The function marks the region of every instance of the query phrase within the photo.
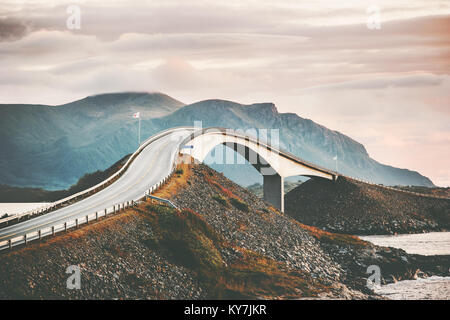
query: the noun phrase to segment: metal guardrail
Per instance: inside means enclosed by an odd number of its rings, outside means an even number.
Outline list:
[[[370,182],[366,180],[356,178],[349,176],[343,175],[336,171],[331,170],[317,165],[305,160],[291,153],[277,149],[269,145],[264,142],[259,141],[257,138],[236,133],[234,130],[221,127],[210,127],[208,128],[204,128],[193,132],[191,135],[184,139],[181,145],[185,145],[193,139],[198,136],[205,134],[215,134],[219,133],[243,139],[264,147],[269,150],[276,152],[282,156],[306,166],[307,166],[321,172],[332,175],[336,179],[340,176],[351,179],[371,185],[376,186],[387,189],[415,195],[423,197],[443,199],[450,199],[449,197],[440,196],[420,193],[414,192],[386,186]]]
[[[6,249],[11,249],[15,246],[27,243],[34,240],[38,240],[73,228],[76,228],[82,224],[86,224],[90,221],[97,220],[101,217],[105,217],[109,214],[115,214],[137,204],[139,201],[132,200],[126,202],[114,205],[103,210],[88,214],[82,219],[78,218],[62,223],[47,227],[6,240],[0,241],[0,251]],[[146,197],[152,197],[161,202],[166,203],[176,208],[176,206],[169,200],[152,196],[150,195],[159,189],[170,179],[176,168],[176,160],[180,150],[180,145],[175,150],[172,157],[172,166],[170,171],[167,175],[144,192],[138,199]],[[161,133],[153,136],[145,141],[154,141],[156,137],[160,138],[164,135]],[[190,127],[179,127],[180,130],[187,129],[189,131]],[[145,147],[141,146],[135,153],[142,150]],[[167,134],[167,131],[174,131],[170,129],[163,132]],[[151,142],[145,144],[147,145]]]
[[[11,249],[15,246],[22,244],[26,244],[31,241],[39,240],[45,237],[52,236],[56,234],[70,229],[77,228],[83,224],[87,224],[92,221],[98,221],[100,217],[105,217],[111,214],[115,214],[125,210],[126,209],[136,205],[135,201],[131,200],[123,203],[116,204],[109,208],[89,214],[82,218],[77,218],[61,223],[51,226],[6,240],[0,242],[0,250]]]
[[[152,200],[155,200],[162,203],[166,204],[175,209],[178,209],[178,207],[170,201],[170,200],[154,196],[153,196],[149,194],[145,197],[148,198]]]
[[[15,246],[27,243],[34,240],[39,240],[45,237],[52,236],[56,234],[70,229],[77,228],[82,224],[86,224],[93,220],[98,221],[99,218],[118,213],[136,205],[138,201],[131,200],[126,202],[114,205],[103,210],[88,214],[83,218],[78,218],[62,223],[51,226],[6,240],[0,242],[0,251],[6,249],[11,249]],[[172,168],[168,175],[166,176],[157,183],[150,187],[140,198],[146,197],[150,197],[162,202],[166,203],[177,209],[179,209],[169,200],[152,196],[150,195],[163,186],[169,179],[175,170],[176,166],[176,156],[171,160],[173,161]],[[174,155],[177,156],[179,150],[178,148]]]
[[[69,221],[51,226],[6,240],[0,242],[0,250],[2,250],[22,244],[26,244],[30,241],[37,240],[75,227],[76,228],[82,224],[86,224],[93,220],[97,220],[101,217],[105,217],[109,214],[114,214],[130,207],[136,205],[137,201],[132,200],[126,202],[114,205],[103,210],[86,215],[84,219],[77,218]],[[95,186],[84,191],[51,204],[49,208],[55,207],[55,203],[63,203],[79,196],[83,195],[104,185],[119,175],[119,172],[124,172],[140,152],[149,144],[155,140],[170,133],[175,129],[184,130],[192,129],[192,127],[180,127],[166,130],[147,139],[136,151],[122,168],[109,178]],[[182,146],[191,140],[192,134],[187,139],[183,140],[176,149],[172,158],[172,167],[168,175],[152,186],[139,198],[148,197],[171,206],[178,209],[170,200],[152,196],[151,194],[163,186],[169,179],[175,170],[176,166],[176,159]],[[420,196],[425,197],[449,199],[450,198],[418,193],[380,185],[363,180],[343,175],[339,175],[341,176],[371,185],[382,187],[388,189]],[[274,149],[278,152],[303,163],[309,163],[293,155]],[[315,169],[319,168],[327,173],[331,173],[338,175],[338,173],[327,169],[323,169],[312,164]],[[264,143],[257,142],[273,151],[274,148]],[[234,136],[246,139],[252,139],[251,137],[236,135]],[[5,220],[3,218],[0,222]]]
[[[207,134],[218,134],[216,133],[224,134],[228,136],[242,139],[263,147],[270,151],[274,151],[280,155],[288,159],[321,172],[331,175],[336,177],[340,175],[338,172],[325,168],[307,161],[291,153],[276,148],[254,137],[247,135],[243,135],[236,133],[233,129],[229,129],[221,127],[208,127],[210,128],[205,128],[195,131],[190,135],[184,139],[181,145],[186,145],[190,141],[196,137]]]
[[[158,139],[172,133],[177,130],[190,130],[195,129],[192,127],[177,127],[165,130],[154,135],[145,140],[141,145],[130,157],[123,167],[115,173],[105,180],[92,187],[57,201],[35,209],[19,214],[0,219],[0,226],[6,226],[15,220],[19,222],[25,218],[30,218],[30,217],[47,213],[60,208],[65,204],[73,200],[77,200],[77,198],[81,198],[91,192],[95,193],[105,188],[115,179],[121,176],[128,168],[134,160],[146,146]]]

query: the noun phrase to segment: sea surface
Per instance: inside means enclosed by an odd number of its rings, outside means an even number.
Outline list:
[[[424,279],[410,280],[400,281],[396,283],[385,285],[375,288],[375,292],[390,299],[399,300],[450,300],[450,277],[440,277],[435,276]],[[360,236],[361,239],[372,242],[377,245],[400,248],[411,254],[432,255],[450,255],[450,232],[433,232],[429,233],[390,236]]]
[[[391,247],[400,248],[411,254],[432,255],[450,255],[450,232],[431,232],[429,233],[413,234],[395,235],[397,236],[387,235],[363,236],[358,236],[364,240],[369,241],[377,245]]]
[[[409,280],[399,281],[399,282],[381,286],[374,289],[375,292],[390,299],[397,300],[450,300],[450,277],[443,277],[433,276],[425,279]]]
[[[1,216],[6,213],[9,215],[12,215],[21,213],[44,206],[49,203],[0,203],[0,216]]]

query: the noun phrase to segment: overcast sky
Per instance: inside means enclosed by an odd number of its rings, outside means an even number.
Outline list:
[[[382,1],[348,0],[344,1],[242,0],[208,1],[204,0],[100,1],[21,1],[1,0],[0,5],[0,103],[28,103],[61,104],[93,94],[118,91],[160,91],[186,103],[212,98],[227,99],[242,103],[274,102],[280,112],[293,112],[348,135],[365,145],[370,155],[382,163],[418,171],[427,176],[437,185],[450,186],[450,0],[392,0]],[[81,10],[81,29],[67,29],[67,7],[72,4],[78,5]],[[380,29],[367,28],[367,20],[374,21],[373,5],[379,9]]]

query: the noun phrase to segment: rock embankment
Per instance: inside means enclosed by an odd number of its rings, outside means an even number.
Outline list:
[[[448,275],[450,257],[427,257],[407,254],[402,250],[375,246],[354,236],[332,233],[299,223],[287,215],[282,214],[247,190],[231,182],[222,175],[203,165],[183,166],[156,195],[170,199],[182,209],[178,210],[146,201],[136,207],[78,229],[18,248],[0,253],[0,299],[20,298],[43,299],[196,299],[249,298],[285,299],[310,298],[365,299],[378,297],[366,287],[368,265],[378,265],[381,270],[381,281],[385,283],[400,279],[411,279],[418,276],[437,275]],[[77,290],[66,289],[67,268],[72,265],[79,266],[81,274],[81,288]]]
[[[192,167],[192,174],[187,185],[172,196],[171,200],[181,207],[187,207],[197,212],[228,241],[240,247],[257,252],[276,261],[286,264],[288,268],[306,273],[325,284],[335,287],[339,284],[341,290],[332,292],[334,297],[363,297],[357,294],[370,294],[366,286],[368,274],[367,267],[371,265],[378,265],[381,270],[381,283],[387,283],[401,279],[413,279],[418,276],[439,275],[448,275],[450,256],[426,257],[418,255],[410,255],[400,249],[380,247],[361,240],[355,236],[331,233],[297,222],[289,216],[282,214],[250,192],[228,180],[224,176],[205,166],[200,165]],[[234,204],[233,198],[244,204],[238,208]]]
[[[135,210],[119,214],[56,237],[39,242],[30,243],[27,247],[18,248],[11,252],[0,252],[0,299],[151,299],[199,299],[205,297],[204,291],[193,272],[187,268],[171,262],[163,255],[147,246],[144,239],[153,235],[154,231],[144,217]],[[81,289],[68,290],[66,282],[70,274],[66,274],[66,269],[72,265],[80,267]]]
[[[367,235],[405,233],[417,233],[433,231],[445,231],[450,230],[450,199],[424,197],[371,185],[341,177],[334,183],[323,179],[310,179],[285,195],[285,209],[288,214],[297,220],[308,225],[312,225],[331,232]]]

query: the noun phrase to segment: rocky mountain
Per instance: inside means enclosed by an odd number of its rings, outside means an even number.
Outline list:
[[[36,105],[0,105],[0,151],[0,184],[23,187],[36,187],[50,190],[65,189],[77,182],[84,174],[106,169],[124,156],[134,151],[138,147],[137,133],[138,127],[137,120],[132,118],[133,113],[140,112],[143,119],[153,116],[163,116],[183,106],[181,102],[160,93],[116,93],[92,96],[70,103],[58,106]]]
[[[407,185],[434,186],[430,180],[416,172],[384,165],[371,158],[363,145],[347,136],[320,125],[311,120],[302,118],[296,114],[290,113],[279,113],[274,104],[270,103],[261,103],[249,105],[245,105],[223,100],[206,100],[183,107],[173,113],[159,119],[151,120],[152,125],[165,127],[187,125],[191,125],[196,121],[202,121],[202,127],[217,126],[246,130],[251,129],[268,129],[270,138],[270,128],[279,130],[279,143],[281,148],[294,154],[306,160],[327,168],[335,169],[334,155],[338,155],[339,171],[344,174],[374,182],[389,185]],[[257,182],[261,183],[262,179],[257,171],[252,169],[250,165],[231,165],[212,164],[211,166],[233,180],[241,184],[249,185]]]
[[[31,105],[0,105],[0,150],[0,184],[21,187],[36,187],[50,190],[65,189],[76,183],[78,179],[87,173],[104,170],[127,154],[133,152],[137,146],[137,120],[132,118],[132,114],[139,111],[142,117],[142,135],[143,139],[161,130],[175,126],[184,125],[192,126],[195,121],[202,121],[202,126],[220,126],[245,130],[253,128],[278,129],[282,148],[307,160],[329,168],[334,168],[335,164],[332,159],[337,153],[339,160],[339,172],[383,184],[433,186],[432,181],[416,172],[387,166],[379,163],[369,156],[363,145],[338,132],[330,130],[312,121],[291,113],[279,113],[272,103],[245,105],[223,100],[208,100],[186,105],[168,96],[158,93],[137,93],[129,92],[97,95],[59,106]],[[262,181],[259,173],[248,165],[226,166],[214,163],[212,167],[225,173],[228,177],[241,184],[248,185]]]

